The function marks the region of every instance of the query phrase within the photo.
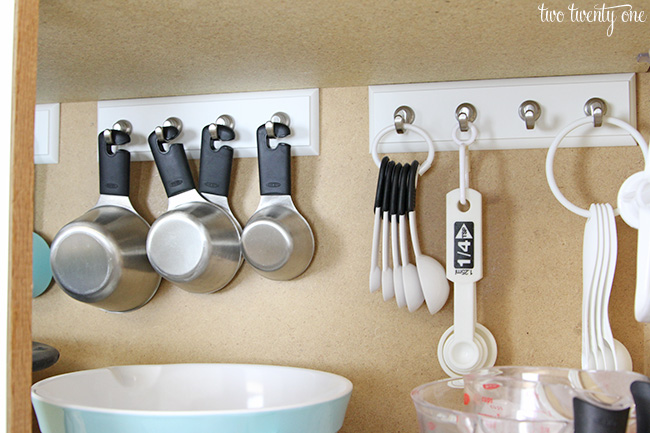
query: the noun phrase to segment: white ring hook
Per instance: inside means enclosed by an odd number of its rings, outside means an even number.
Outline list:
[[[577,120],[565,127],[555,138],[548,151],[546,161],[546,173],[547,181],[552,192],[558,201],[565,207],[572,212],[583,217],[589,218],[591,214],[588,209],[584,209],[577,206],[568,200],[560,191],[554,178],[553,165],[555,153],[560,143],[570,132],[579,127],[588,124],[593,124],[594,120],[592,116],[588,116]],[[645,165],[645,171],[650,171],[650,166],[648,163],[648,144],[638,130],[637,130],[629,124],[619,119],[610,117],[603,117],[603,124],[613,125],[625,130],[633,137],[640,147],[643,154]],[[614,215],[619,215],[619,210],[617,207],[614,211]]]
[[[418,172],[421,177],[431,166],[434,158],[435,152],[432,140],[424,130],[416,126],[404,122],[403,127],[406,131],[412,131],[422,137],[428,145],[428,154],[427,158],[420,166]],[[378,155],[377,149],[379,141],[391,132],[395,133],[395,126],[391,125],[383,129],[376,135],[371,147],[371,151],[372,157],[377,167],[380,167],[381,161]]]
[[[466,197],[466,191],[469,187],[469,161],[468,146],[476,141],[478,130],[474,124],[471,121],[468,125],[470,135],[468,139],[463,139],[460,137],[461,131],[460,125],[456,125],[452,132],[452,139],[459,147],[459,176],[460,202],[463,206],[467,204]]]

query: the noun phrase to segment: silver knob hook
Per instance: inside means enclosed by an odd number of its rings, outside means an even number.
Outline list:
[[[584,107],[584,111],[587,116],[593,116],[594,120],[594,126],[598,127],[602,126],[603,122],[603,117],[607,112],[607,105],[605,101],[599,98],[590,98],[586,103]]]
[[[415,114],[412,108],[408,106],[399,106],[395,111],[393,115],[396,132],[399,134],[404,134],[405,131],[404,126],[405,123],[409,124],[413,124],[415,118]]]
[[[234,120],[230,115],[225,114],[218,117],[215,122],[209,125],[209,129],[210,135],[213,140],[219,140],[217,126],[222,125],[220,126],[225,126],[229,128],[234,130],[235,125]]]
[[[170,117],[164,121],[163,125],[155,128],[155,133],[158,141],[166,143],[174,139],[179,136],[182,130],[183,126],[182,122],[179,118],[175,117]],[[173,127],[177,129],[178,133],[168,139],[165,137],[163,128],[167,127]]]
[[[273,123],[280,123],[286,125],[287,127],[290,126],[290,118],[287,113],[281,112],[277,112],[272,115],[270,121],[266,122],[265,126],[268,138],[277,138],[274,131],[273,127]]]
[[[459,123],[460,129],[463,133],[469,131],[469,122],[474,122],[477,117],[477,110],[472,104],[468,103],[463,103],[457,107],[455,114],[457,119]]]
[[[531,130],[534,129],[535,123],[540,117],[541,113],[541,107],[536,101],[528,100],[521,103],[519,107],[519,115],[521,119],[525,121],[527,130]]]
[[[132,124],[128,120],[122,119],[112,125],[112,130],[120,131],[125,133],[130,136],[132,132]],[[109,145],[116,145],[113,141],[111,132],[110,128],[103,131],[105,142]]]

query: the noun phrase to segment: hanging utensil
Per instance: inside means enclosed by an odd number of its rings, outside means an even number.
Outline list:
[[[386,168],[390,159],[386,156],[382,159],[379,171],[375,198],[374,211],[373,236],[372,238],[371,261],[369,281],[370,292],[376,292],[381,286],[381,270],[378,264],[381,228],[381,209],[383,201],[383,189]]]
[[[410,231],[418,275],[425,302],[430,314],[435,314],[444,306],[448,298],[449,292],[449,283],[446,276],[445,268],[436,260],[432,257],[422,254],[420,247],[417,231],[417,226],[415,209],[416,199],[416,186],[418,174],[418,161],[413,161],[410,169],[408,185],[408,207],[407,205]]]
[[[148,261],[145,246],[149,225],[134,209],[129,199],[130,173],[130,153],[125,150],[112,151],[113,146],[130,142],[129,134],[115,127],[101,132],[98,137],[100,194],[97,204],[83,215],[62,228],[52,242],[50,260],[54,278],[66,294],[78,300],[108,311],[121,312],[133,310],[146,304],[156,292],[161,280]]]
[[[402,268],[402,273],[405,296],[408,310],[412,312],[416,311],[424,302],[424,296],[422,291],[416,266],[409,262],[409,252],[407,235],[408,227],[408,222],[406,217],[408,194],[408,178],[410,171],[410,164],[406,163],[403,167],[401,172],[399,202],[399,206],[398,210],[399,216],[399,238]]]
[[[169,199],[168,210],[155,220],[147,238],[147,254],[155,270],[165,278],[184,290],[195,293],[211,293],[225,287],[232,279],[238,270],[241,258],[240,240],[238,228],[226,211],[203,198],[196,190],[183,145],[179,143],[171,144],[166,151],[163,145],[178,136],[180,132],[179,126],[172,125],[164,127],[157,127],[147,138],[166,193]]]
[[[399,308],[407,306],[404,288],[403,274],[403,270],[399,254],[399,217],[398,213],[401,172],[403,168],[401,163],[397,163],[393,171],[390,206],[391,222],[391,248],[393,268],[393,281],[396,301]]]
[[[286,137],[290,132],[288,125],[275,122],[268,122],[257,129],[258,163],[261,198],[257,209],[244,228],[242,235],[242,246],[245,259],[259,273],[267,278],[275,280],[290,280],[302,274],[310,264],[314,253],[315,244],[313,234],[309,224],[296,208],[291,197],[291,146],[280,142],[274,150],[269,145],[269,131],[273,132],[273,136],[279,138]]]
[[[394,298],[395,293],[393,279],[393,271],[389,259],[389,235],[391,228],[390,204],[393,175],[395,164],[392,160],[388,164],[384,181],[384,185],[382,209],[382,273],[381,277],[382,293],[384,301]]]
[[[442,368],[451,376],[461,376],[477,369],[493,366],[496,360],[497,352],[496,341],[489,330],[477,322],[476,301],[476,283],[483,277],[482,250],[482,197],[478,191],[468,188],[465,194],[468,208],[460,209],[461,191],[456,189],[448,193],[446,198],[447,220],[446,238],[447,248],[447,278],[454,283],[454,324],[441,337],[438,347],[438,357]]]

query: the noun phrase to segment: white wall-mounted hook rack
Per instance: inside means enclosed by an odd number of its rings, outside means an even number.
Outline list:
[[[636,127],[636,94],[634,74],[607,74],[600,75],[489,80],[374,86],[369,87],[369,134],[370,144],[379,131],[392,124],[395,107],[408,104],[418,115],[414,124],[427,132],[434,142],[436,151],[457,150],[457,146],[452,139],[452,131],[459,125],[454,115],[456,108],[463,102],[470,101],[480,113],[474,123],[480,132],[472,150],[548,148],[555,137],[567,123],[585,115],[583,111],[585,102],[594,97],[599,97],[607,103],[607,116],[616,117]],[[564,142],[565,147],[637,145],[634,139],[620,129],[605,125],[600,128],[584,128],[571,133]],[[407,133],[401,135],[389,134],[378,144],[378,153],[427,152],[427,144],[418,135]],[[535,123],[535,129],[528,129],[518,114],[518,107],[526,100],[536,100],[544,114]]]
[[[295,90],[167,97],[124,100],[98,101],[97,133],[111,126],[115,119],[128,118],[133,126],[133,132],[127,148],[131,153],[133,161],[153,160],[146,138],[160,124],[161,120],[173,116],[183,120],[183,131],[174,141],[183,143],[189,159],[198,159],[200,154],[201,130],[207,125],[213,123],[216,116],[226,113],[237,122],[236,139],[227,143],[234,149],[234,157],[257,157],[256,129],[268,121],[271,113],[282,112],[290,116],[292,135],[286,142],[292,146],[292,156],[307,156],[319,154],[319,89],[300,89]]]

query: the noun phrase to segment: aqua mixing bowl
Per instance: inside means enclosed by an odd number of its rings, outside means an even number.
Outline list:
[[[493,367],[474,372],[460,379],[446,379],[422,385],[412,391],[411,396],[415,404],[419,426],[421,433],[510,433],[573,433],[573,397],[579,397],[588,401],[614,408],[631,408],[627,432],[636,432],[634,403],[630,390],[631,383],[639,380],[648,382],[648,377],[632,372],[588,371],[571,369],[528,367]]]
[[[32,385],[32,401],[42,433],[173,433],[185,432],[200,433],[231,432],[268,433],[334,433],[341,429],[353,385],[346,378],[330,373],[308,369],[263,365],[231,364],[172,364],[160,365],[121,366],[82,371],[55,376]]]

